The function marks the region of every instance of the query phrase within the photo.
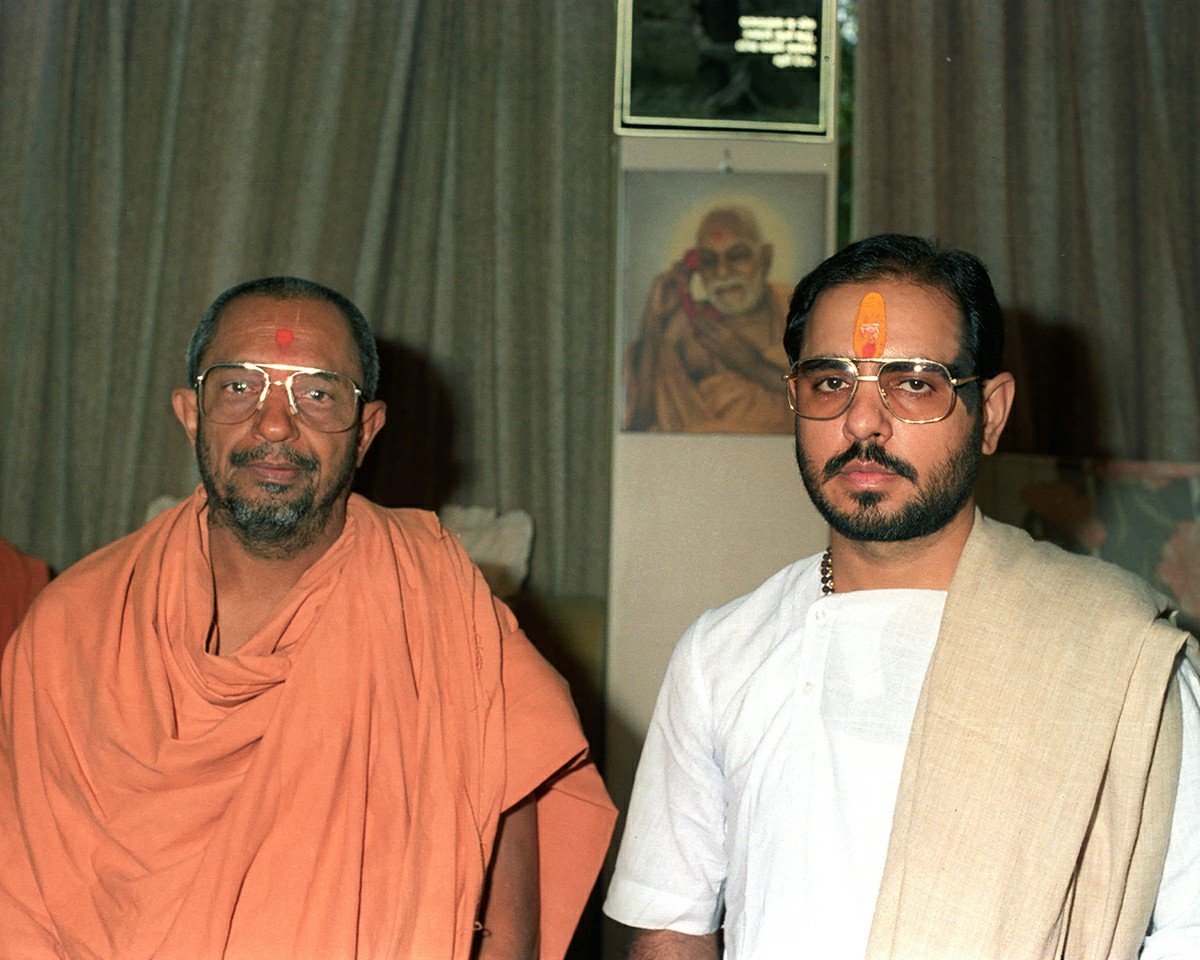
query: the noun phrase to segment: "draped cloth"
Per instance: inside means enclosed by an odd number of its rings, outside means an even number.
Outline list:
[[[459,547],[429,513],[385,510],[352,495],[343,534],[303,576],[268,623],[237,654],[223,659],[204,652],[215,611],[204,496],[201,491],[136,533],[82,560],[46,590],[12,640],[3,662],[0,798],[0,924],[10,956],[182,960],[466,958],[500,812],[536,790],[541,850],[542,958],[562,956],[606,849],[614,812],[588,755],[565,684],[535,652]]]
[[[1180,763],[1180,706],[1172,672],[1181,649],[1195,657],[1195,642],[1159,617],[1158,597],[1139,580],[1100,562],[1068,555],[978,515],[950,587],[939,637],[917,708],[899,790],[885,869],[869,942],[868,960],[969,960],[989,958],[1122,958],[1136,956],[1148,925],[1162,873]]]
[[[49,582],[50,572],[45,561],[25,555],[4,541],[0,539],[0,651],[36,595]]]

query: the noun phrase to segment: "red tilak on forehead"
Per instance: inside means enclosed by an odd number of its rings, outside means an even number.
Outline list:
[[[292,330],[285,327],[280,327],[275,334],[275,342],[280,347],[285,348],[291,345],[294,340],[294,334]]]
[[[725,239],[726,235],[724,231],[720,229],[714,229],[709,232],[708,239],[712,241],[720,241]]]

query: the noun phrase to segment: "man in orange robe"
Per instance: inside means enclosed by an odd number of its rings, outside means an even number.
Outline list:
[[[45,562],[36,558],[27,556],[0,538],[0,646],[1,650],[36,595],[49,582],[50,572]]]
[[[174,410],[195,443],[203,484],[191,498],[65,572],[39,599],[5,652],[0,679],[0,924],[6,957],[132,960],[379,960],[383,958],[562,957],[606,848],[615,815],[583,741],[566,687],[528,643],[452,537],[426,512],[386,510],[348,492],[352,475],[383,421],[373,337],[357,308],[335,291],[293,278],[273,278],[237,286],[217,299],[198,327],[189,350],[191,388],[174,393]]]
[[[764,240],[754,215],[746,208],[735,206],[712,209],[702,219],[694,247],[654,280],[640,324],[639,336],[629,346],[626,357],[625,430],[694,433],[791,433],[793,419],[780,384],[789,367],[782,345],[790,289],[769,282],[774,246]]]

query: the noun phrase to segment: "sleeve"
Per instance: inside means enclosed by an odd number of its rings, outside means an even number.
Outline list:
[[[1141,960],[1183,960],[1200,956],[1200,830],[1196,829],[1200,821],[1200,678],[1193,663],[1185,657],[1176,669],[1176,681],[1180,687],[1182,711],[1182,761],[1166,861],[1149,932],[1140,954]]]
[[[725,786],[723,773],[717,760],[710,694],[696,664],[696,643],[702,632],[703,618],[687,631],[673,654],[659,694],[638,767],[623,838],[604,909],[611,918],[632,927],[673,930],[684,934],[701,935],[714,931],[720,923],[726,870],[725,837]]]

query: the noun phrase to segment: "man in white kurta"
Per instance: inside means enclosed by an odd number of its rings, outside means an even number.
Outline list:
[[[829,551],[789,566],[749,595],[701,616],[675,648],[649,730],[605,912],[636,930],[633,960],[786,957],[957,960],[994,957],[1200,957],[1200,694],[1193,642],[1159,617],[1158,599],[1143,583],[1095,561],[1074,558],[978,516],[970,491],[979,457],[994,450],[1014,395],[1012,378],[999,370],[1002,320],[985,270],[975,258],[909,237],[886,236],[859,242],[820,266],[796,288],[785,343],[793,363],[788,396],[796,413],[797,455],[806,489],[831,526]]]
[[[946,601],[945,591],[890,589],[821,596],[817,556],[790,565],[745,597],[702,615],[683,637],[672,656],[648,734],[606,912],[629,926],[704,935],[723,924],[726,958],[820,957],[863,958],[884,865],[908,735]],[[1143,960],[1196,957],[1200,923],[1200,714],[1200,682],[1190,662],[1181,667],[1184,766],[1163,879]]]

